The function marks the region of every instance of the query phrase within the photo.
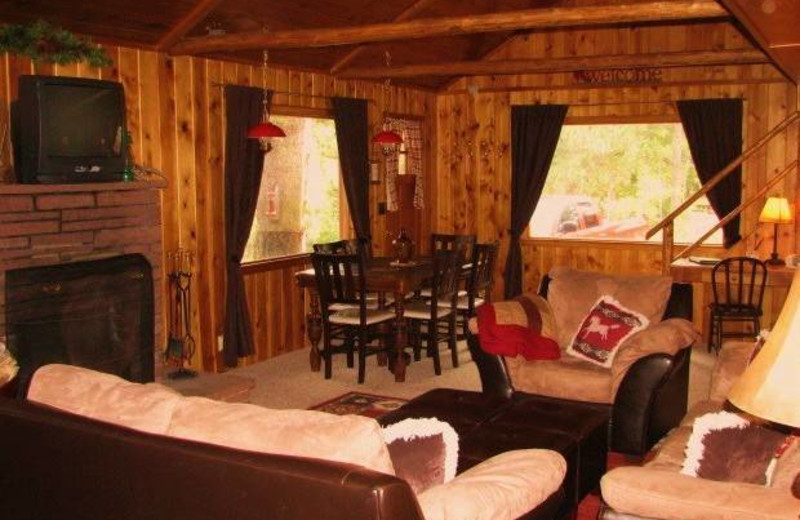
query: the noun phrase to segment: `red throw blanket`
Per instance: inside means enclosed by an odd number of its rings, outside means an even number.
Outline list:
[[[478,335],[481,347],[487,353],[515,357],[520,354],[527,360],[554,360],[560,358],[560,349],[558,343],[554,340],[540,334],[542,321],[540,316],[528,319],[529,327],[513,324],[497,324],[494,304],[485,304],[477,308]],[[526,312],[530,312],[529,306],[524,305]],[[539,312],[534,307],[533,312]]]

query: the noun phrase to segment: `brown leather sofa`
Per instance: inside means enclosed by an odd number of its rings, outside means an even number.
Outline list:
[[[674,355],[659,353],[650,354],[636,361],[627,371],[617,391],[612,404],[595,404],[609,415],[609,450],[639,456],[645,455],[655,443],[680,422],[687,409],[688,386],[691,345],[687,345]],[[468,339],[469,349],[478,368],[484,393],[510,399],[526,394],[515,389],[507,366],[502,356],[489,354],[482,350],[477,335],[469,334]],[[673,283],[663,318],[681,318],[692,321],[692,287],[688,284]],[[546,298],[551,279],[545,275],[538,294]],[[568,404],[570,399],[563,399]]]
[[[227,518],[248,519],[420,520],[424,518],[416,496],[404,480],[351,464],[300,457],[250,452],[137,431],[46,407],[29,401],[0,396],[0,430],[3,434],[0,452],[0,518],[42,520],[55,519],[108,520],[143,519],[198,520]],[[559,490],[521,518],[532,520],[554,520],[563,501],[563,491]]]

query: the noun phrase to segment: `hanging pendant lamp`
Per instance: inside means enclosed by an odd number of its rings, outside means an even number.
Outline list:
[[[248,129],[247,137],[250,139],[258,139],[262,141],[262,146],[265,150],[268,144],[265,140],[275,137],[286,137],[284,130],[269,121],[269,98],[266,86],[266,80],[268,61],[268,52],[265,48],[263,52],[262,83],[263,96],[262,107],[262,121]]]
[[[379,132],[373,136],[372,141],[377,144],[384,145],[397,145],[403,143],[403,138],[397,133],[391,130],[384,129]]]
[[[391,147],[402,144],[403,140],[402,136],[393,130],[387,128],[387,124],[384,120],[384,128],[374,135],[372,139],[373,143],[381,145],[384,149],[385,154],[391,152]],[[391,65],[391,55],[389,51],[385,51],[385,61],[388,69]],[[386,78],[384,85],[384,89],[388,92],[391,86],[391,78]]]
[[[248,131],[247,137],[251,139],[259,139],[277,137],[286,137],[285,131],[278,126],[266,120],[250,128]]]

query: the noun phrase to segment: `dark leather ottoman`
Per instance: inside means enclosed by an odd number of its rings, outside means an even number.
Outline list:
[[[556,517],[564,518],[570,515],[581,500],[598,485],[600,477],[605,473],[608,438],[608,407],[531,395],[516,395],[510,399],[482,393],[448,389],[436,389],[419,396],[398,409],[379,418],[382,424],[391,424],[410,417],[435,417],[452,425],[459,435],[459,473],[499,453],[517,449],[543,448],[557,451],[565,457],[568,467],[563,486],[566,499]]]

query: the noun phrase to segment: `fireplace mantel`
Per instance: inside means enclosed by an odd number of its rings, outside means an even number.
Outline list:
[[[0,196],[5,195],[31,195],[53,193],[101,192],[106,191],[128,191],[162,189],[167,187],[166,181],[160,179],[151,181],[137,181],[117,182],[70,184],[32,184],[10,183],[0,183]]]
[[[158,180],[104,183],[66,184],[0,184],[0,338],[5,337],[5,272],[12,269],[51,265],[106,258],[124,254],[139,253],[146,257],[152,266],[156,315],[156,349],[161,349],[165,343],[165,331],[162,313],[164,288],[160,190],[166,187],[166,182]],[[157,359],[157,373],[161,363]]]

